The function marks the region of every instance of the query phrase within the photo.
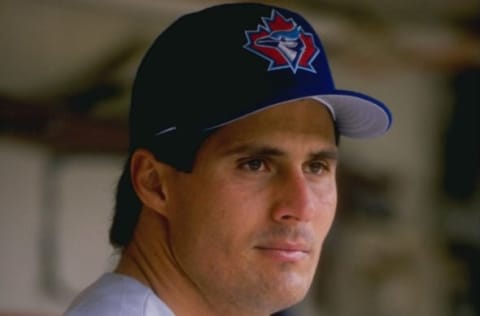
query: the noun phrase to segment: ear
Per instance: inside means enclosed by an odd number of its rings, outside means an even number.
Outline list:
[[[132,184],[137,195],[144,206],[166,216],[166,202],[167,198],[166,185],[166,173],[170,171],[171,167],[161,162],[157,161],[153,154],[149,151],[144,149],[138,149],[132,154],[130,168]]]

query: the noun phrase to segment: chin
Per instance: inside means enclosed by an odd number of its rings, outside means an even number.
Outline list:
[[[311,284],[306,285],[306,284],[298,285],[292,286],[278,287],[278,290],[276,294],[276,298],[274,304],[277,311],[286,309],[290,307],[299,303],[304,300],[307,294]]]

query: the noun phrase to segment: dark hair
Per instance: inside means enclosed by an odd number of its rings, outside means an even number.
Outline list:
[[[141,211],[142,203],[138,197],[133,187],[130,170],[131,154],[130,154],[124,166],[124,168],[117,185],[114,212],[109,234],[110,243],[116,248],[126,247],[131,240]],[[188,173],[192,171],[196,154],[201,144],[211,133],[204,135],[203,139],[198,138],[194,142],[190,141],[190,146],[182,146],[183,150],[180,150],[178,144],[175,150],[165,144],[150,144],[147,148],[155,148],[150,150],[154,154],[158,161],[162,161],[172,166],[177,170]],[[336,124],[334,124],[335,132],[335,141],[338,147],[340,140],[340,135]],[[160,150],[167,148],[171,150]]]
[[[134,231],[140,212],[141,206],[141,202],[136,194],[132,184],[130,170],[130,156],[126,162],[124,168],[117,185],[116,192],[114,212],[112,223],[109,233],[109,239],[111,244],[116,248],[124,247],[129,243],[132,238]]]

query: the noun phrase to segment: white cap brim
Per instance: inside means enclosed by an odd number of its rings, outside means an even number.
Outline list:
[[[332,94],[314,96],[313,98],[319,101],[329,108],[335,121],[340,134],[348,137],[359,138],[365,138],[376,137],[382,135],[388,131],[392,122],[392,116],[389,110],[383,103],[368,96],[356,92],[343,90],[338,90],[338,93]]]

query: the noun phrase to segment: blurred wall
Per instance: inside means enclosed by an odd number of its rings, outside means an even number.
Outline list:
[[[110,269],[115,261],[116,256],[108,244],[108,231],[111,215],[114,188],[122,166],[122,157],[105,155],[69,155],[52,153],[47,147],[2,136],[0,142],[1,207],[0,216],[0,281],[0,312],[7,311],[42,312],[59,315],[71,298],[103,271]]]

